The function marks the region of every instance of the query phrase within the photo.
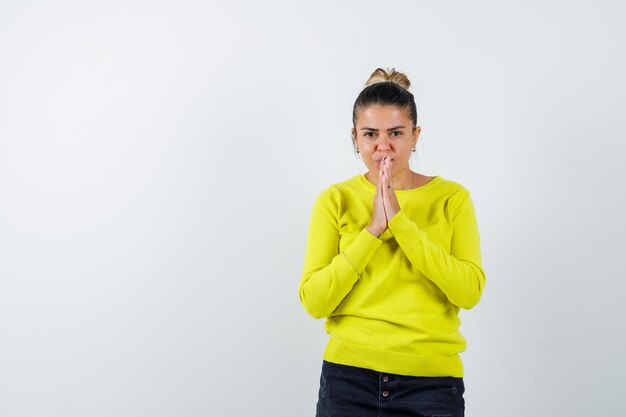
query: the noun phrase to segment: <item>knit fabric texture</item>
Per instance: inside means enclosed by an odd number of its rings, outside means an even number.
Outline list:
[[[481,261],[480,240],[474,207],[468,190],[459,183],[436,176],[429,182],[417,188],[395,191],[401,209],[388,223],[388,229],[378,238],[365,229],[371,219],[375,186],[362,174],[329,187],[321,193],[315,201],[309,227],[303,271],[299,288],[299,298],[306,311],[315,318],[326,318],[325,330],[331,336],[323,356],[326,361],[408,376],[463,376],[463,365],[459,354],[466,349],[466,341],[459,330],[461,322],[458,316],[460,308],[469,309],[478,303],[486,281]]]

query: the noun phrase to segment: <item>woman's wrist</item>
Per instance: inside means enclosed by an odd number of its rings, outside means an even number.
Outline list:
[[[378,238],[379,237],[383,234],[386,229],[387,228],[381,228],[370,224],[370,225],[367,226],[366,229],[371,234]]]

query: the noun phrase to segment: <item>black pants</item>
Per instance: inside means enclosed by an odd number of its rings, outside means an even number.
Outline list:
[[[316,417],[455,417],[463,417],[465,405],[463,395],[465,390],[463,378],[451,377],[416,377],[390,374],[323,361]]]

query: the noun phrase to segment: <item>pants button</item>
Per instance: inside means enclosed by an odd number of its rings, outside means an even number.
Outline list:
[[[388,382],[389,381],[389,377],[385,375],[383,378],[384,383],[385,382]]]
[[[382,393],[383,397],[387,397],[389,396],[389,392],[388,390],[384,390]]]

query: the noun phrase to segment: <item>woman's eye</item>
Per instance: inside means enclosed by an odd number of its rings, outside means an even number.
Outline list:
[[[375,133],[373,132],[366,132],[365,131],[364,136],[370,138],[375,136]]]
[[[393,131],[395,132],[391,132],[391,136],[393,137],[397,137],[402,136],[402,132],[400,131]]]

